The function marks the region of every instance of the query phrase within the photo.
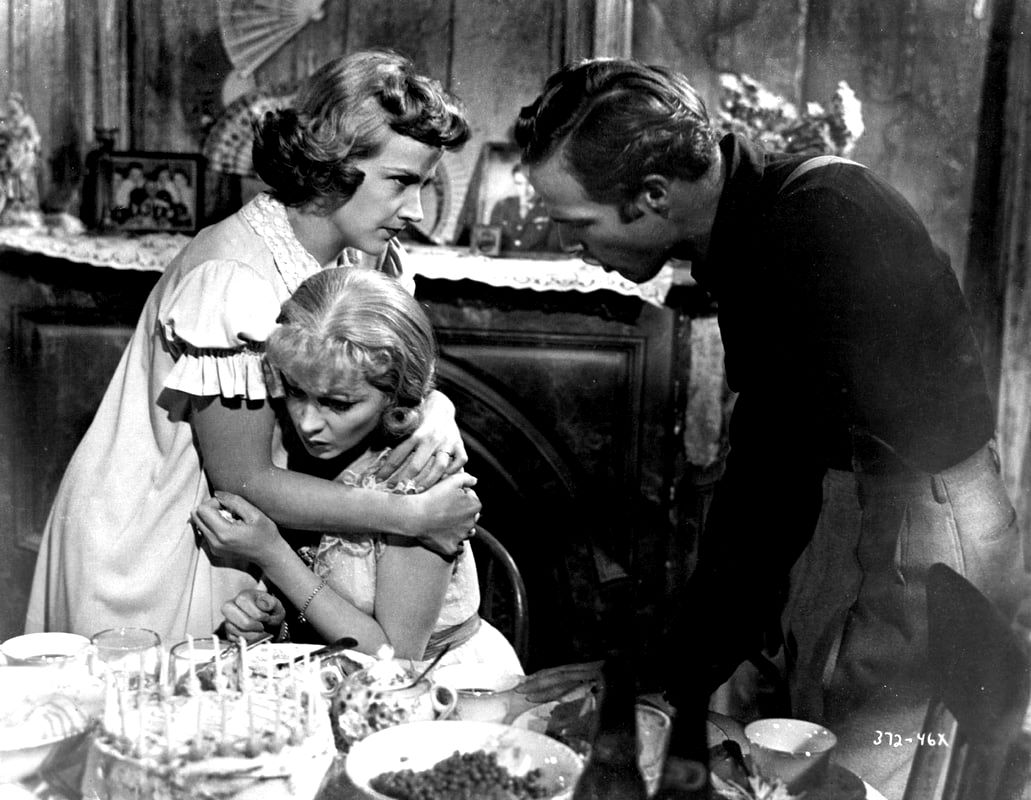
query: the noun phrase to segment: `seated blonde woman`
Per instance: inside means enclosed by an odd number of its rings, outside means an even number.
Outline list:
[[[268,380],[282,386],[284,411],[291,424],[282,425],[291,467],[354,486],[393,492],[416,492],[414,483],[385,484],[374,476],[393,443],[408,434],[419,422],[425,400],[433,388],[437,348],[431,324],[416,300],[397,281],[380,273],[359,268],[328,269],[307,279],[285,304],[267,346]],[[221,493],[195,510],[194,521],[216,554],[241,556],[254,563],[324,641],[355,637],[358,650],[374,655],[385,643],[393,647],[397,656],[417,660],[431,659],[448,643],[452,647],[441,663],[491,663],[501,671],[523,673],[517,657],[505,636],[477,615],[480,599],[474,558],[466,547],[451,561],[409,540],[373,531],[361,533],[324,533],[299,553],[264,513],[236,495]],[[223,607],[228,633],[252,638],[284,620],[285,609],[276,595],[249,589]]]

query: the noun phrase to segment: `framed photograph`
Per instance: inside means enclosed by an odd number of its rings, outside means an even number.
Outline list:
[[[500,256],[529,257],[544,254],[556,254],[562,252],[557,231],[529,182],[524,168],[520,162],[520,152],[514,145],[494,142],[484,145],[467,196],[465,207],[466,231],[459,241],[466,238],[472,248],[475,244],[473,238],[477,226],[494,226],[500,231],[499,252]]]
[[[115,151],[104,155],[97,161],[96,174],[87,183],[93,187],[96,219],[86,222],[101,231],[133,233],[155,232],[196,233],[203,223],[203,198],[204,158],[200,154],[136,151]]]

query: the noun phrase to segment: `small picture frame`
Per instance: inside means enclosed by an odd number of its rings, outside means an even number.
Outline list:
[[[96,174],[89,176],[88,184],[94,193],[93,202],[96,218],[86,223],[105,233],[145,233],[162,232],[195,234],[203,224],[204,178],[205,159],[200,154],[145,151],[114,151],[104,154],[96,163]]]
[[[475,233],[477,228],[491,227],[500,230],[497,254],[506,257],[532,258],[553,257],[562,251],[557,229],[529,182],[527,173],[520,161],[520,150],[512,144],[500,142],[487,142],[481,151],[465,204],[465,233],[459,239],[459,244],[467,237],[471,248],[476,252]]]
[[[494,225],[478,225],[473,226],[470,239],[470,252],[475,255],[492,256],[498,256],[501,251],[502,230],[500,226]]]

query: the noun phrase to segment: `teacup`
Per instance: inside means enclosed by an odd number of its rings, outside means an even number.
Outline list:
[[[757,720],[745,726],[744,733],[748,742],[751,757],[760,771],[769,777],[779,778],[785,782],[789,791],[794,794],[819,785],[825,780],[831,763],[831,755],[837,741],[836,735],[826,728],[815,723],[796,719],[773,718]]]
[[[37,632],[12,637],[0,644],[0,653],[10,666],[42,666],[66,668],[87,668],[90,651],[90,642],[88,638],[77,634],[60,632]]]
[[[512,692],[522,679],[521,675],[499,672],[483,664],[453,664],[436,669],[433,676],[436,681],[457,691],[457,703],[454,715],[459,719],[492,722],[503,722],[510,711]]]

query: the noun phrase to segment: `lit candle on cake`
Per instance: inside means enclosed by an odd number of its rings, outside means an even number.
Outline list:
[[[239,654],[239,689],[241,693],[246,692],[249,678],[247,659],[247,645],[245,640],[241,635],[237,639]]]
[[[229,753],[230,747],[228,736],[228,697],[223,694],[220,698],[220,721],[219,742],[216,750],[221,754]]]
[[[195,740],[195,746],[197,753],[202,752],[203,735],[204,731],[203,726],[203,700],[204,694],[200,692],[196,695],[197,707],[196,729]]]
[[[169,674],[169,663],[170,655],[168,650],[162,647],[160,651],[159,660],[158,693],[159,699],[164,700],[168,695],[171,689],[171,680]]]
[[[258,755],[261,751],[260,743],[255,728],[253,702],[254,694],[249,692],[246,699],[247,721],[247,740],[246,751],[249,756],[253,757]]]
[[[298,722],[301,720],[301,689],[298,677],[298,668],[295,660],[291,658],[290,665],[290,680],[293,693],[294,716]]]
[[[310,658],[310,654],[306,652],[305,659],[307,706],[306,731],[310,736],[313,730],[315,715],[314,711],[315,695],[315,691],[317,691],[318,679],[317,673]]]
[[[166,753],[170,760],[174,753],[173,724],[171,702],[162,702],[162,706],[164,721],[164,733]]]
[[[214,683],[216,693],[221,693],[223,686],[223,680],[221,662],[221,649],[220,642],[217,635],[212,634],[212,646],[214,650]]]
[[[137,690],[139,695],[142,696],[146,686],[146,654],[144,650],[139,653],[138,674],[138,685]],[[137,702],[140,702],[139,697]]]
[[[127,727],[125,702],[125,689],[124,682],[119,680],[117,684],[117,695],[119,722],[120,733],[123,737],[127,737]]]
[[[110,670],[105,670],[104,675],[105,690],[104,695],[104,727],[109,731],[115,731],[115,718],[117,715],[116,705],[117,699],[113,691],[113,677]]]
[[[144,735],[146,719],[145,720],[146,708],[145,698],[142,692],[137,692],[138,729],[137,734],[137,750],[139,757],[143,758],[145,743]]]
[[[190,695],[198,694],[200,689],[198,678],[196,673],[195,654],[194,641],[191,634],[186,634],[187,648],[188,672],[188,691]]]

